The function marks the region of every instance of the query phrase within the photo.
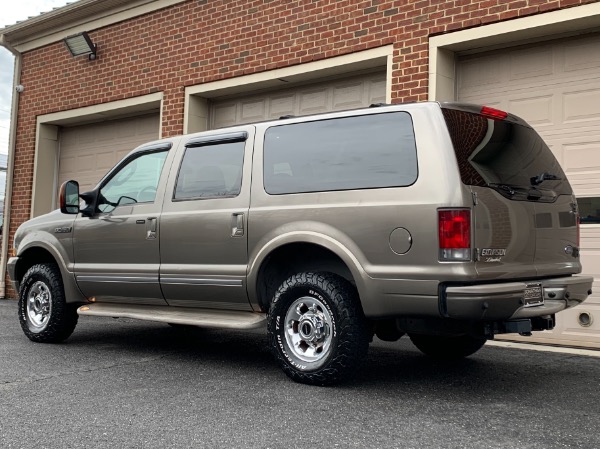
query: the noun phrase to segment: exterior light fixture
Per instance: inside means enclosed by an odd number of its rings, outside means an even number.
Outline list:
[[[73,35],[69,36],[64,39],[65,44],[73,57],[76,57],[82,55],[88,55],[89,60],[95,60],[97,56],[96,53],[97,47],[92,41],[87,32],[83,32]]]

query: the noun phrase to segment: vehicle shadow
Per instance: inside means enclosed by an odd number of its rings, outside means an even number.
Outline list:
[[[389,395],[435,395],[451,399],[468,398],[474,393],[490,400],[516,398],[526,393],[530,398],[542,400],[548,393],[545,385],[562,382],[572,376],[577,376],[586,370],[586,363],[596,370],[600,367],[600,360],[582,357],[579,363],[569,363],[568,355],[489,347],[485,347],[472,357],[452,362],[440,362],[424,356],[405,337],[395,343],[386,343],[375,340],[362,367],[353,380],[337,388],[385,393]],[[263,381],[290,382],[280,371],[271,355],[265,330],[241,331],[187,327],[172,327],[165,324],[119,319],[101,324],[89,322],[82,324],[67,343],[71,346],[98,347],[98,356],[102,356],[103,348],[139,355],[159,355],[175,363],[189,365],[200,363],[207,369],[238,369],[242,367],[247,375],[260,374]]]

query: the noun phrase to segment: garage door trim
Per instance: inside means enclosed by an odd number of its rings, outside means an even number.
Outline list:
[[[208,100],[212,98],[240,94],[249,94],[255,91],[272,88],[291,87],[295,84],[310,81],[318,81],[324,78],[381,67],[386,69],[386,102],[391,102],[391,91],[393,44],[376,48],[298,65],[270,70],[252,74],[186,87],[185,92],[184,117],[184,134],[208,130],[209,107]]]
[[[544,37],[580,33],[584,30],[600,27],[600,3],[593,3],[501,22],[437,36],[431,37],[429,43],[429,91],[428,96],[429,100],[446,101],[452,101],[456,99],[455,76],[456,72],[455,61],[456,52],[495,46],[515,45]]]

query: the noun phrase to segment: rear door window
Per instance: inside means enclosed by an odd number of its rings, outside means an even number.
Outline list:
[[[394,112],[290,124],[271,127],[266,131],[264,147],[264,187],[268,194],[280,194],[409,186],[417,180],[417,160],[415,139],[410,115],[405,112]]]
[[[186,148],[185,153],[178,176],[174,196],[174,200],[181,200],[234,197],[239,195],[241,188],[245,141],[238,142],[213,144],[205,146]]]

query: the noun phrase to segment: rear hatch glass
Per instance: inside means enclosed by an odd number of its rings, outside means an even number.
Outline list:
[[[474,208],[474,242],[478,252],[477,269],[480,274],[486,274],[491,278],[509,278],[566,274],[578,272],[579,262],[564,248],[577,245],[576,206],[571,187],[560,165],[549,148],[537,132],[519,118],[509,115],[502,119],[493,119],[480,113],[481,107],[461,105],[451,106],[442,109],[454,148],[462,180],[477,196],[477,204]]]
[[[507,120],[493,120],[478,114],[454,109],[442,108],[454,147],[463,183],[467,185],[493,188],[504,196],[514,200],[528,200],[527,193],[532,193],[530,200],[537,201],[541,199],[551,201],[556,195],[571,194],[572,190],[560,165],[549,148],[536,131],[522,122]]]

